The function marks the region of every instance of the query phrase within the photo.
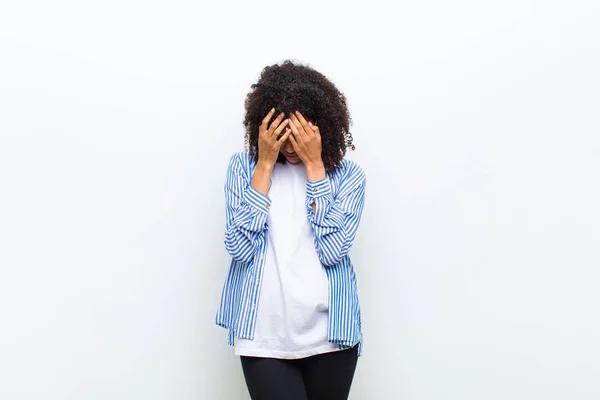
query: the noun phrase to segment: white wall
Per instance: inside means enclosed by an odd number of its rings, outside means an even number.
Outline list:
[[[238,360],[226,343],[226,331],[214,325],[215,311],[229,261],[222,244],[224,223],[223,180],[229,154],[243,147],[243,100],[262,67],[290,57],[308,63],[329,76],[348,97],[355,124],[353,130],[357,151],[351,154],[368,172],[367,206],[353,253],[363,310],[365,342],[350,399],[459,400],[600,399],[600,318],[600,160],[598,111],[600,106],[600,8],[597,1],[477,1],[367,2],[359,6],[340,2],[238,2],[220,5],[188,0],[165,1],[107,0],[101,2],[57,1],[4,1],[0,9],[0,391],[1,399],[145,399],[246,399],[247,395]]]

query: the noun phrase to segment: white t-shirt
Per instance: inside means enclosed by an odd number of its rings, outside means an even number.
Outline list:
[[[254,340],[250,340],[239,338],[235,338],[235,355],[292,359],[339,350],[339,345],[327,341],[328,307],[329,283],[325,270],[318,258],[314,245],[312,228],[307,216],[306,197],[306,186],[307,178],[304,164],[277,163],[272,174],[269,195],[272,201],[268,218],[267,246]]]

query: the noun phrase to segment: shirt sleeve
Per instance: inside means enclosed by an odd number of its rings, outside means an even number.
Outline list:
[[[272,200],[251,186],[252,177],[245,172],[242,163],[240,153],[232,156],[228,168],[225,185],[226,214],[225,247],[232,258],[244,262],[250,262],[258,251],[260,237],[264,237],[267,226],[267,219]]]
[[[330,180],[327,178],[314,182],[307,181],[306,194],[307,215],[313,229],[315,246],[320,260],[325,266],[332,266],[341,261],[348,253],[353,243],[360,221],[364,205],[366,178],[364,171],[357,165],[343,178],[335,198],[332,193]],[[316,211],[311,208],[314,202]]]

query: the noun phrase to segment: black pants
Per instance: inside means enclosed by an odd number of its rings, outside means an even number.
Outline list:
[[[347,400],[357,362],[357,344],[353,348],[320,354],[304,358],[291,360],[270,358],[241,356],[241,364],[248,389],[252,400]]]

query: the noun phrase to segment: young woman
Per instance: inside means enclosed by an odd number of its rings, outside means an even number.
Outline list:
[[[365,173],[359,165],[344,158],[348,146],[354,149],[349,128],[351,121],[344,95],[322,74],[309,67],[287,61],[264,68],[245,101],[246,151],[234,154],[230,160],[225,183],[226,215],[225,246],[232,258],[215,323],[228,329],[230,343],[239,357],[252,400],[280,400],[347,399],[358,358],[362,352],[361,318],[355,274],[349,255],[362,214],[365,190]]]

